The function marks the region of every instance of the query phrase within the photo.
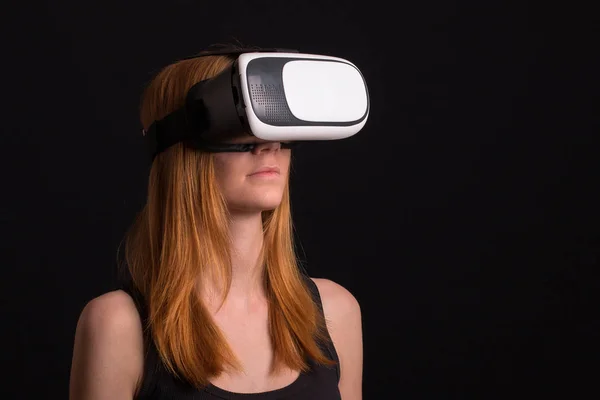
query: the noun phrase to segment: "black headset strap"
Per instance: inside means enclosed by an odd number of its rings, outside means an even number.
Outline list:
[[[194,148],[199,148],[211,152],[244,152],[249,151],[253,148],[253,144],[224,144],[208,142],[204,141],[199,138],[190,138],[189,128],[186,123],[182,126],[179,125],[185,120],[186,109],[183,107],[176,110],[161,120],[153,122],[147,131],[143,131],[144,136],[146,136],[152,159],[159,153],[176,143],[188,140]],[[283,52],[298,53],[298,50],[293,49],[246,47],[224,46],[220,48],[204,50],[195,55],[184,57],[178,61],[188,60],[213,55],[233,55],[238,56],[241,54],[251,52]],[[177,134],[170,134],[168,140],[158,136],[157,133],[159,124],[161,129],[167,130],[173,132],[177,132]],[[290,148],[293,146],[286,143],[285,148]]]

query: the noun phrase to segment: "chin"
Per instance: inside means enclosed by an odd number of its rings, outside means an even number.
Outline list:
[[[282,198],[282,194],[272,196],[264,195],[259,197],[251,198],[247,198],[242,202],[234,202],[231,206],[232,211],[238,211],[248,213],[259,213],[265,211],[270,211],[275,209],[281,204]]]
[[[254,204],[248,205],[247,209],[251,209],[256,211],[259,212],[266,211],[270,211],[275,209],[281,204],[280,200],[279,202],[262,202]]]

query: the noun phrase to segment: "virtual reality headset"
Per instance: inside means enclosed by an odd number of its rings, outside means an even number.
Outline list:
[[[185,59],[214,55],[232,55],[236,57],[232,65],[214,77],[197,83],[189,89],[184,106],[152,124],[144,133],[149,143],[152,157],[179,142],[209,152],[229,152],[250,151],[256,144],[231,143],[232,139],[248,135],[270,142],[280,142],[285,148],[301,142],[345,139],[354,135],[362,129],[367,121],[370,108],[370,100],[365,79],[357,67],[345,59],[330,56],[300,53],[296,50],[274,49],[222,49],[202,53]]]

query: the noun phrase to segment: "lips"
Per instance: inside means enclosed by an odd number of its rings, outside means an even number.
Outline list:
[[[250,174],[248,175],[250,176],[260,174],[278,174],[280,173],[280,169],[276,166],[266,166],[258,169]]]

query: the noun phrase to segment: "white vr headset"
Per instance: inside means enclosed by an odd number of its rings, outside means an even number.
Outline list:
[[[270,49],[231,49],[204,52],[186,59],[221,54],[237,56],[235,62],[215,77],[200,82],[189,89],[184,106],[152,124],[144,134],[150,142],[152,157],[179,142],[210,152],[234,152],[251,150],[256,144],[238,144],[226,143],[232,138],[248,135],[264,140],[278,142],[287,147],[299,142],[333,140],[347,138],[359,132],[364,126],[369,115],[370,101],[366,83],[361,73],[355,65],[344,59],[329,56],[300,53],[294,50]]]

